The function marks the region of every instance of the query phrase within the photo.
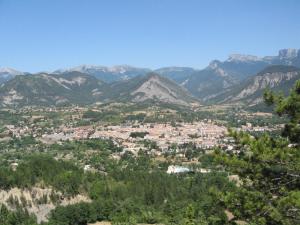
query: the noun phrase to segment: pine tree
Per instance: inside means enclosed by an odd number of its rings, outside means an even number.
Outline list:
[[[300,150],[299,146],[300,140],[300,81],[297,81],[289,96],[283,98],[283,95],[274,93],[270,91],[265,91],[264,98],[268,105],[275,105],[275,113],[281,116],[287,116],[289,120],[284,129],[281,137],[275,139],[266,134],[263,135],[258,138],[253,138],[246,134],[232,131],[231,133],[240,149],[241,154],[230,156],[221,152],[216,152],[216,157],[225,167],[230,173],[239,175],[243,185],[234,192],[225,193],[222,198],[222,202],[231,210],[237,219],[241,219],[256,224],[285,225],[300,224]],[[294,143],[292,146],[290,142]]]
[[[286,124],[283,132],[283,136],[289,137],[290,141],[300,144],[300,80],[298,80],[291,91],[290,95],[288,97],[284,98],[282,94],[277,94],[269,90],[267,90],[264,94],[264,98],[267,104],[270,105],[275,105],[275,111],[278,115],[282,116],[284,115],[288,116],[288,117],[290,121]]]

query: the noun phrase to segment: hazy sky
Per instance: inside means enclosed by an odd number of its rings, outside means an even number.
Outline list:
[[[74,66],[81,64],[113,65],[120,64],[126,64],[142,67],[156,68],[164,66],[190,66],[203,69],[212,59],[224,60],[230,53],[243,53],[261,56],[270,55],[276,55],[278,50],[282,48],[300,48],[300,0],[294,0],[187,0],[0,0],[0,67],[5,66],[11,67],[24,71],[34,72]]]

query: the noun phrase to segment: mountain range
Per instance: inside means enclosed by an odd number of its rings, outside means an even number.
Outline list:
[[[0,104],[4,106],[43,105],[88,104],[97,102],[124,101],[140,102],[149,101],[157,101],[182,105],[188,105],[197,101],[202,104],[209,103],[230,103],[243,102],[249,104],[255,104],[261,101],[260,97],[265,88],[287,91],[295,80],[299,79],[300,57],[300,50],[294,49],[281,49],[277,56],[270,56],[260,57],[248,55],[232,54],[224,61],[214,60],[205,68],[201,70],[188,67],[166,67],[154,70],[123,65],[111,67],[84,65],[67,69],[62,69],[47,73],[30,74],[7,68],[0,69]]]
[[[213,99],[217,96],[226,92],[236,85],[238,85],[246,80],[250,77],[255,75],[265,68],[269,66],[276,65],[287,65],[291,66],[300,67],[300,50],[294,49],[284,49],[279,51],[279,55],[275,56],[258,57],[249,55],[240,55],[238,54],[230,55],[227,60],[223,61],[214,60],[204,69],[190,75],[188,79],[184,83],[184,87],[190,91],[194,95],[198,97],[204,101],[209,101]]]
[[[110,67],[101,66],[89,65],[82,65],[80,66],[67,69],[62,69],[54,71],[53,74],[62,74],[68,72],[80,72],[86,74],[91,75],[99,79],[108,83],[116,81],[125,80],[135,77],[135,76],[144,75],[150,72],[151,71],[150,69],[142,68],[138,68],[126,65],[121,65]]]
[[[3,106],[16,106],[37,105],[41,106],[56,105],[62,105],[70,103],[75,104],[90,104],[96,101],[99,94],[98,88],[102,90],[106,87],[103,82],[92,76],[76,72],[68,72],[60,75],[43,73],[23,76],[17,76],[4,84],[0,89],[0,101]]]
[[[197,100],[190,95],[186,90],[174,82],[155,73],[150,73],[145,76],[139,76],[126,80],[118,81],[111,83],[105,83],[101,81],[93,76],[78,72],[67,72],[59,74],[52,74],[42,73],[31,75],[21,76],[17,76],[4,84],[0,89],[0,103],[2,107],[38,106],[60,106],[73,104],[86,105],[86,104],[122,101],[127,102],[148,102],[146,101],[167,103],[185,106],[191,103],[197,103]]]

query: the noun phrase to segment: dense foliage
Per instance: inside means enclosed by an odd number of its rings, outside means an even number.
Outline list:
[[[8,189],[13,187],[28,188],[33,186],[38,183],[43,183],[47,186],[52,186],[66,194],[74,195],[78,193],[79,186],[82,182],[83,171],[71,163],[62,161],[58,161],[50,157],[46,156],[33,156],[26,160],[17,167],[16,172],[6,167],[1,167],[0,172],[0,189]]]
[[[237,143],[241,154],[229,156],[220,152],[217,153],[217,157],[226,168],[230,172],[238,175],[242,182],[242,186],[235,191],[222,193],[222,201],[233,213],[237,218],[246,220],[254,224],[282,225],[299,224],[300,220],[300,158],[299,139],[300,135],[299,131],[300,113],[300,81],[298,81],[288,97],[285,98],[268,91],[265,94],[266,101],[270,104],[275,104],[275,110],[280,115],[288,115],[290,120],[285,127],[283,134],[287,138],[273,138],[266,134],[258,138],[254,138],[247,134],[243,133],[231,132]],[[290,140],[293,143],[298,144],[290,144]]]
[[[169,175],[154,164],[149,156],[141,154],[137,159],[129,155],[120,160],[108,174],[104,175],[89,173],[85,173],[76,166],[68,162],[55,160],[49,157],[43,156],[31,156],[18,166],[17,171],[13,171],[8,168],[1,168],[1,188],[6,189],[14,186],[30,188],[38,183],[43,183],[63,192],[68,195],[74,195],[80,192],[86,192],[93,201],[90,203],[81,203],[73,205],[57,207],[51,214],[49,224],[83,224],[99,220],[109,220],[115,222],[132,222],[147,223],[184,224],[190,219],[196,224],[202,224],[197,222],[205,220],[209,224],[226,224],[227,219],[222,204],[217,204],[218,193],[228,191],[235,189],[234,185],[229,183],[224,173]]]
[[[269,104],[274,104],[276,105],[275,112],[280,115],[286,115],[288,116],[290,120],[285,126],[284,130],[283,135],[287,137],[293,142],[300,143],[300,80],[298,80],[295,85],[290,94],[288,97],[284,98],[282,94],[275,94],[271,91],[267,91],[264,95],[265,100]]]
[[[25,210],[21,208],[17,208],[16,211],[13,212],[8,210],[4,205],[0,205],[0,224],[3,225],[37,225],[35,216],[31,215]]]

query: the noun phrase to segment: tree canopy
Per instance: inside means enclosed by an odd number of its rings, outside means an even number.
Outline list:
[[[273,108],[277,114],[281,116],[287,115],[289,119],[283,130],[282,137],[273,138],[266,134],[256,138],[252,137],[248,134],[231,131],[231,135],[235,138],[237,147],[240,153],[235,155],[229,155],[219,151],[215,152],[218,160],[229,173],[238,175],[241,180],[242,185],[233,192],[220,193],[222,196],[221,200],[225,206],[231,210],[236,218],[247,221],[251,224],[272,225],[281,225],[300,224],[300,150],[299,146],[300,140],[300,130],[299,126],[300,118],[300,81],[297,81],[289,96],[285,97],[280,94],[274,93],[269,90],[265,92],[264,97],[267,104],[276,106]]]

